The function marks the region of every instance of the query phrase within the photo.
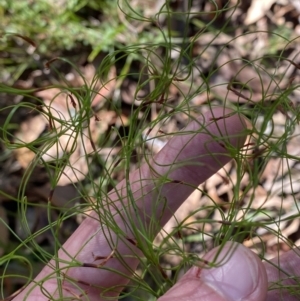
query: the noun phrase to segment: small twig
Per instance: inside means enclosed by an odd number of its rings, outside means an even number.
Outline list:
[[[113,249],[109,255],[105,257],[101,256],[94,256],[93,254],[95,262],[96,260],[100,260],[104,259],[103,260],[102,262],[98,264],[90,263],[83,263],[82,266],[85,267],[101,268],[103,266],[107,263],[109,259],[113,258],[115,251],[115,249]]]

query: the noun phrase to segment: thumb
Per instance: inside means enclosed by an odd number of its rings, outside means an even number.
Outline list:
[[[268,284],[266,272],[265,268],[258,256],[247,248],[240,244],[232,242],[228,242],[221,250],[217,247],[212,250],[203,257],[205,263],[202,268],[194,266],[162,297],[157,301],[187,301],[191,300],[220,301],[263,301],[266,299]],[[209,268],[212,263],[215,267]]]

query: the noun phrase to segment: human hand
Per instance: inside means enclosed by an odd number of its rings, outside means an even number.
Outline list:
[[[58,252],[59,263],[53,260],[45,267],[32,283],[21,292],[14,300],[47,300],[69,298],[73,300],[107,300],[117,300],[119,294],[125,286],[139,263],[138,257],[142,255],[143,243],[139,233],[133,229],[142,229],[154,237],[160,229],[170,218],[181,204],[199,184],[218,171],[221,167],[232,159],[226,146],[229,144],[238,149],[244,144],[246,126],[243,118],[238,115],[232,115],[232,111],[217,108],[189,124],[184,134],[176,135],[148,164],[144,165],[129,176],[129,180],[120,182],[106,197],[102,210],[91,213]],[[221,300],[265,300],[267,289],[267,276],[265,267],[256,255],[241,245],[228,243],[222,249],[218,261],[227,254],[225,263],[216,268],[210,269],[194,267],[164,296],[159,301],[174,300],[205,300],[210,301]],[[118,234],[106,223],[102,223],[104,215],[109,212],[112,224],[118,225]],[[212,261],[218,250],[214,249],[203,258],[209,262]],[[156,227],[150,222],[154,219],[158,221]],[[126,186],[129,181],[130,187]]]

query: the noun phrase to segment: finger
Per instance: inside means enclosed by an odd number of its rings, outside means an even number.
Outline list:
[[[228,242],[219,253],[219,247],[212,250],[203,257],[210,263],[215,262],[216,267],[211,268],[206,265],[201,269],[197,267],[192,268],[162,297],[157,301],[188,301],[192,300],[219,301],[241,301],[264,301],[266,297],[268,285],[265,267],[257,255],[239,243]]]
[[[269,284],[270,289],[268,293],[267,301],[295,301],[299,300],[300,274],[300,252],[298,247],[283,254],[279,257],[273,259],[268,262],[264,262],[267,273]]]
[[[137,204],[141,209],[144,219],[149,222],[147,217],[151,211],[150,216],[156,215],[156,219],[160,221],[160,226],[164,225],[188,196],[203,182],[215,173],[233,158],[229,152],[229,146],[233,147],[236,153],[238,148],[244,144],[245,138],[245,121],[241,116],[237,115],[231,116],[232,111],[221,108],[216,108],[212,112],[208,112],[196,121],[190,123],[180,135],[180,133],[169,141],[168,143],[159,153],[148,166],[139,170],[130,178],[131,188],[135,193],[135,197]],[[160,208],[153,205],[153,200],[160,202]],[[168,178],[168,183],[159,183],[162,178]],[[162,216],[161,209],[167,207]],[[166,203],[160,201],[165,199]],[[120,186],[124,186],[123,182]],[[142,197],[142,201],[138,200]],[[126,195],[126,189],[124,195]]]
[[[31,284],[16,300],[21,300],[30,289],[30,296],[35,296],[36,300],[45,300],[50,296],[61,294],[65,296],[72,294],[80,295],[83,301],[83,295],[87,292],[87,300],[102,300],[99,294],[116,298],[138,265],[138,257],[141,257],[143,248],[148,246],[143,245],[143,235],[147,233],[155,235],[187,197],[192,193],[194,189],[232,159],[229,152],[242,146],[245,140],[245,122],[243,118],[230,110],[221,108],[216,108],[191,122],[184,131],[174,136],[161,151],[149,162],[134,172],[126,179],[118,184],[114,190],[108,194],[95,210],[79,227],[59,251],[58,256],[60,263],[56,264],[54,260],[47,265],[34,281],[39,285]],[[57,287],[58,283],[57,279],[58,274],[62,280],[58,292]],[[43,278],[42,293],[39,286]],[[138,242],[137,247],[134,242]]]

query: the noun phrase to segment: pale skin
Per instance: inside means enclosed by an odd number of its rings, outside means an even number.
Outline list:
[[[207,112],[196,121],[192,121],[182,133],[173,137],[169,142],[151,161],[129,175],[129,181],[122,181],[116,187],[103,201],[102,209],[92,212],[72,235],[59,251],[58,256],[61,262],[56,265],[54,259],[45,267],[31,284],[18,294],[13,300],[60,300],[72,296],[74,300],[101,300],[117,300],[119,294],[128,282],[128,278],[133,274],[139,262],[136,256],[142,256],[142,250],[148,248],[141,235],[145,232],[154,237],[162,227],[197,186],[206,180],[232,159],[228,146],[238,149],[243,146],[246,136],[246,124],[242,117],[228,109],[216,108],[211,112]],[[233,300],[260,301],[299,300],[295,296],[276,290],[267,292],[269,283],[287,278],[285,273],[279,273],[277,268],[268,263],[263,263],[258,256],[240,244],[228,242],[217,259],[226,262],[218,268],[212,269],[192,267],[159,301],[178,300],[228,301]],[[273,259],[276,267],[279,261],[282,269],[289,275],[300,275],[300,256],[294,250],[283,255],[281,259]],[[212,249],[204,258],[207,262],[212,262],[218,249]],[[117,234],[111,229],[110,223],[118,224],[119,230]],[[57,286],[58,277],[60,277],[63,285]],[[293,279],[285,280],[293,284]],[[41,279],[47,279],[40,285]],[[118,273],[107,269],[118,270]],[[111,218],[106,217],[108,211]],[[69,266],[73,261],[73,268]],[[130,182],[130,187],[125,185]],[[59,269],[60,273],[54,271]]]

